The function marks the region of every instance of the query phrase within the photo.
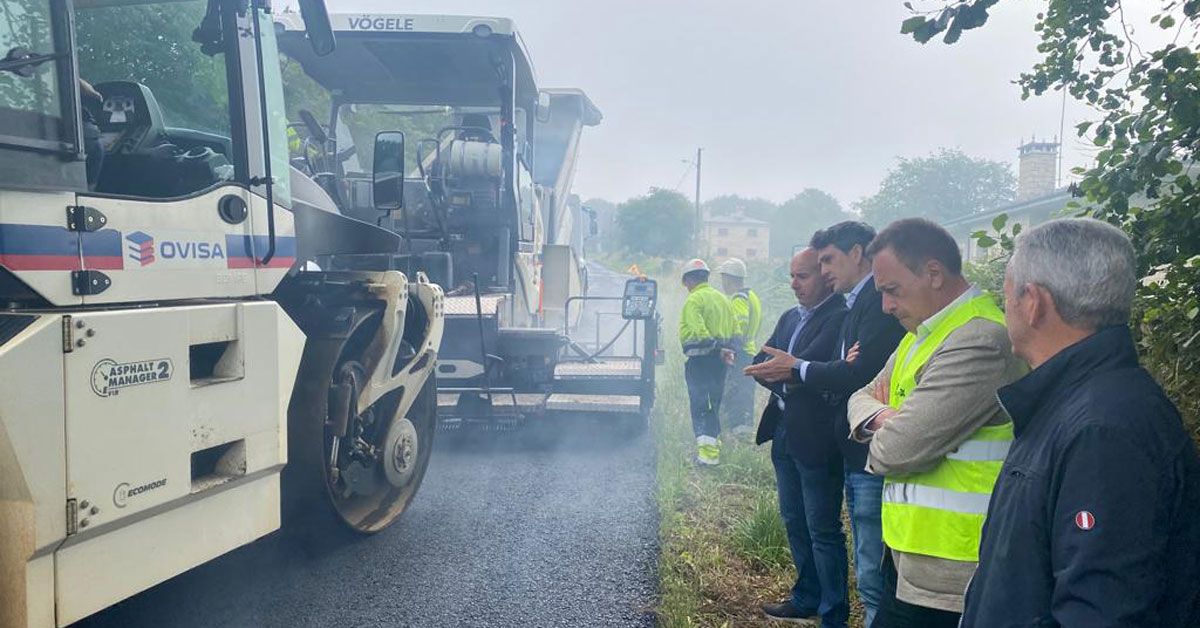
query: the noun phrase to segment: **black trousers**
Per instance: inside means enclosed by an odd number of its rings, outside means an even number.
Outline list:
[[[717,437],[720,433],[719,412],[723,394],[727,367],[718,354],[689,357],[685,364],[685,380],[687,385],[694,435],[699,436]]]
[[[897,571],[890,551],[885,551],[883,570],[884,590],[878,611],[870,628],[958,628],[961,616],[957,613],[910,604],[896,599],[897,581]]]

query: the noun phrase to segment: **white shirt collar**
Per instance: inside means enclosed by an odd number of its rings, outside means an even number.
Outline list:
[[[796,309],[800,314],[802,319],[806,319],[814,313],[818,309],[828,301],[835,296],[835,294],[831,294],[815,306],[810,308],[806,307],[801,304],[797,304]]]
[[[846,302],[847,308],[852,308],[857,298],[861,291],[869,281],[873,281],[874,276],[872,271],[862,279],[856,285],[846,296]]]
[[[982,291],[973,285],[969,285],[965,291],[950,303],[933,315],[921,323],[918,328],[916,334],[918,340],[922,340],[929,335],[936,326],[949,315],[952,310],[970,300],[983,295]]]

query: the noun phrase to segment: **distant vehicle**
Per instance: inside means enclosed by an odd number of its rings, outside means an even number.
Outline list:
[[[289,517],[343,523],[360,532],[379,531],[403,512],[422,481],[436,424],[435,359],[443,328],[443,293],[420,273],[406,274],[364,261],[354,270],[330,270],[329,258],[394,254],[400,244],[397,234],[340,213],[316,184],[288,167],[282,82],[272,18],[259,1],[4,0],[0,40],[12,45],[0,63],[0,401],[0,626],[64,626],[277,529],[285,501]],[[322,0],[300,0],[313,54],[330,53],[335,43]],[[396,175],[376,169],[376,198],[400,193],[404,154],[384,136],[375,148],[379,165],[396,164]]]
[[[611,356],[612,338],[591,344],[573,338],[587,294],[581,243],[596,223],[584,221],[579,204],[570,193],[582,128],[599,124],[602,114],[580,89],[539,90],[527,51],[511,20],[499,18],[421,15],[334,14],[331,18],[339,49],[324,58],[311,52],[295,15],[278,16],[281,48],[322,91],[323,123],[310,111],[300,111],[294,125],[308,138],[297,159],[347,214],[385,226],[403,237],[403,251],[391,258],[391,266],[411,274],[421,270],[446,287],[446,331],[438,355],[438,401],[441,423],[449,427],[472,423],[507,426],[554,412],[598,413],[644,421],[653,403],[658,324],[656,285],[641,277],[630,281],[622,301],[628,324],[621,329],[636,340],[628,355]],[[406,153],[416,162],[406,176],[403,199],[389,199],[394,211],[381,214],[379,198],[373,198],[369,146],[374,134],[407,128]],[[312,94],[313,87],[291,84],[291,93]]]

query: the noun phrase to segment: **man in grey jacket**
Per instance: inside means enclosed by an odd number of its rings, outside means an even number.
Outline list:
[[[884,476],[883,517],[885,592],[873,628],[956,626],[963,607],[963,594],[978,560],[979,537],[991,489],[1012,436],[1012,426],[996,401],[995,390],[1018,379],[1026,368],[1012,353],[1001,313],[992,298],[970,285],[961,273],[961,258],[955,241],[942,227],[921,218],[894,222],[881,232],[868,250],[884,310],[898,319],[908,332],[875,380],[850,397],[847,416],[853,439],[869,443],[868,472]]]

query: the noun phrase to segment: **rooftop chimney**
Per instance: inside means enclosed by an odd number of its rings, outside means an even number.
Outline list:
[[[1019,169],[1017,193],[1017,200],[1021,201],[1048,195],[1057,189],[1057,167],[1060,145],[1057,141],[1051,142],[1038,141],[1034,139],[1019,146]]]

